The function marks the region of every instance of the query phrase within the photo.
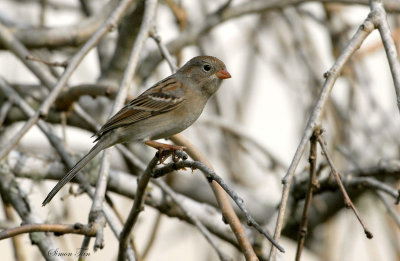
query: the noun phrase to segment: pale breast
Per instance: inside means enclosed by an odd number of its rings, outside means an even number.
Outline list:
[[[140,121],[135,124],[124,127],[121,128],[119,135],[121,142],[127,142],[127,141],[156,139],[167,138],[184,130],[193,124],[200,116],[204,108],[206,101],[198,101],[195,107],[191,104],[184,101],[181,106],[169,112],[153,116],[144,120]]]

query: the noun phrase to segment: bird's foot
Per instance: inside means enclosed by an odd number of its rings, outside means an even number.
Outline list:
[[[171,154],[174,162],[178,162],[180,159],[184,159],[184,161],[187,157],[187,155],[183,152],[186,148],[182,146],[167,144],[162,143],[151,140],[145,142],[145,144],[154,148],[158,150],[159,164],[160,164],[164,163],[166,159],[168,159]]]

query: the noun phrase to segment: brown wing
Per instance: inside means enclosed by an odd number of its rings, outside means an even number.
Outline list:
[[[106,132],[114,129],[120,127],[136,123],[152,116],[165,113],[179,106],[184,99],[183,96],[183,92],[179,83],[171,76],[159,82],[126,105],[117,113],[107,121],[97,133],[100,137]]]

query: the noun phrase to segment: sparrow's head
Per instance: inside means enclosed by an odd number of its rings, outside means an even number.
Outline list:
[[[192,87],[200,89],[203,93],[207,95],[208,97],[212,95],[217,91],[222,80],[225,79],[231,78],[230,74],[227,70],[225,65],[222,61],[215,57],[209,56],[198,56],[193,58],[185,64],[182,68],[178,70],[177,74],[186,82]]]

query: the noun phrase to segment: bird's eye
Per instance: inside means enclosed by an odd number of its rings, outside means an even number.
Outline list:
[[[211,70],[211,66],[209,64],[205,64],[203,67],[203,70],[207,72]]]

